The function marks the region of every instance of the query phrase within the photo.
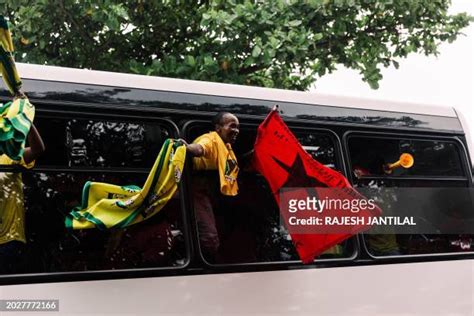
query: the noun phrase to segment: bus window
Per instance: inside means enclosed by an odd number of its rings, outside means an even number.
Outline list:
[[[353,175],[354,186],[360,188],[432,188],[433,192],[439,192],[430,196],[425,196],[414,190],[407,190],[403,192],[412,192],[416,201],[422,205],[424,200],[429,199],[430,210],[418,210],[421,212],[428,211],[433,214],[454,211],[450,199],[468,199],[467,190],[457,190],[461,196],[454,198],[452,188],[468,188],[468,178],[463,170],[459,148],[454,141],[436,140],[423,140],[402,138],[384,137],[350,136],[348,140],[348,144]],[[370,254],[376,256],[390,256],[474,251],[474,244],[472,236],[468,234],[394,234],[383,228],[383,234],[376,234],[382,231],[377,228],[373,228],[370,234],[364,234],[364,243]],[[400,205],[400,196],[381,190],[379,198],[384,201],[384,206],[392,209],[385,211],[397,214],[397,205]],[[395,167],[387,173],[386,165],[395,163],[405,152],[413,156],[414,164],[409,167]],[[416,220],[424,222],[425,227],[432,227],[435,231],[434,222],[426,222],[426,218],[421,217]]]
[[[186,257],[182,211],[177,193],[159,213],[145,221],[122,229],[110,229],[104,231],[97,229],[66,231],[64,221],[66,215],[76,206],[81,204],[83,186],[87,181],[102,182],[119,185],[136,185],[141,187],[145,182],[149,171],[165,139],[175,132],[163,122],[149,123],[102,120],[45,118],[38,116],[35,122],[48,149],[38,161],[36,167],[22,173],[25,218],[23,223],[26,236],[26,243],[20,242],[13,268],[1,273],[29,273],[129,269],[137,268],[176,267],[184,265]],[[3,185],[0,190],[3,196],[8,194],[8,186]]]
[[[253,170],[249,160],[245,155],[253,146],[256,136],[256,127],[241,126],[239,136],[233,148],[238,160],[240,169],[239,176],[239,194],[234,197],[227,197],[219,193],[218,182],[218,176],[216,172],[206,172],[192,171],[191,190],[194,197],[194,211],[197,218],[198,231],[201,231],[199,238],[201,252],[205,260],[213,264],[275,262],[298,261],[299,259],[286,228],[280,222],[280,215],[278,206],[264,178]],[[330,168],[341,170],[341,164],[338,158],[336,147],[336,140],[328,133],[317,131],[304,131],[295,129],[295,134],[299,141],[313,157]],[[355,253],[355,245],[351,239],[329,249],[317,259],[340,259],[349,258]],[[199,216],[200,208],[206,207],[212,210],[217,234],[215,238],[211,239],[200,230]],[[203,126],[194,126],[188,129],[189,141],[210,130],[211,126],[207,128]],[[208,246],[209,241],[215,242],[215,248]],[[204,187],[207,192],[202,193]]]
[[[49,118],[44,120],[38,120],[36,124],[44,137],[48,139],[48,152],[47,159],[42,158],[38,159],[37,166],[97,167],[122,167],[149,168],[154,164],[155,156],[147,153],[159,152],[164,140],[170,137],[170,131],[161,125],[148,122],[128,122],[112,120],[66,119]]]
[[[352,170],[359,168],[367,171],[371,175],[385,175],[383,166],[390,163],[398,161],[402,153],[407,153],[413,156],[416,162],[411,168],[395,168],[390,176],[464,176],[460,155],[455,143],[451,141],[434,141],[386,138],[350,137],[349,142],[349,149],[351,156]]]

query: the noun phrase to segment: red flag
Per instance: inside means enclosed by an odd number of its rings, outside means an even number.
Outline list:
[[[302,190],[296,190],[293,195],[299,200],[315,196],[322,200],[336,197],[350,202],[355,199],[367,200],[351,187],[347,179],[338,172],[327,167],[315,160],[303,148],[276,111],[272,111],[258,129],[258,133],[254,148],[254,166],[266,179],[280,207],[281,216],[288,222],[289,213],[282,211],[280,198],[281,188],[306,188]],[[381,215],[380,208],[376,207],[370,211],[364,210],[352,215],[366,220],[361,224],[341,226],[337,233],[314,233],[314,230],[294,230],[287,227],[300,258],[305,263],[309,263],[326,250],[357,233],[370,228],[367,222],[368,217]],[[311,214],[318,214],[313,211],[302,216],[307,217]],[[332,191],[327,188],[339,188]]]

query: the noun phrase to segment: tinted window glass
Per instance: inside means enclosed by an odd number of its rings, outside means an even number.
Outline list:
[[[337,170],[341,170],[339,165],[336,160],[336,156],[334,140],[328,135],[323,134],[319,133],[308,133],[296,132],[295,135],[300,143],[311,156],[316,160],[323,164],[327,167]]]
[[[414,159],[414,163],[412,167],[408,168],[401,167],[393,169],[391,176],[465,176],[463,172],[459,151],[455,143],[447,141],[437,141],[384,138],[354,137],[349,137],[349,147],[353,172],[360,169],[364,176],[377,175],[385,175],[384,169],[384,165],[394,163],[398,161],[401,154],[406,153],[411,154]]]
[[[160,123],[148,123],[101,120],[75,119],[64,119],[36,118],[35,124],[40,132],[47,148],[47,152],[37,160],[37,166],[86,167],[128,167],[147,168],[152,166],[157,154],[166,138],[172,137],[171,131]]]
[[[145,221],[124,229],[116,229],[104,231],[94,229],[66,231],[64,224],[65,215],[74,207],[81,204],[82,190],[82,184],[88,181],[93,181],[120,184],[143,184],[146,178],[146,174],[119,174],[115,175],[84,173],[33,173],[23,175],[25,186],[25,199],[27,246],[29,253],[23,258],[27,264],[27,271],[45,271],[50,272],[133,268],[142,267],[158,267],[177,266],[184,262],[184,247],[182,235],[182,221],[178,197],[174,198],[155,216]],[[42,256],[43,261],[31,260]]]

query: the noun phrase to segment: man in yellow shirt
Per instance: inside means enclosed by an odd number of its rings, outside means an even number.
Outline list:
[[[24,207],[23,186],[21,173],[15,172],[0,172],[0,270],[0,274],[13,273],[17,272],[19,263],[26,239],[25,235],[24,222],[25,211]],[[43,141],[35,126],[32,124],[27,138],[30,147],[25,148],[23,156],[20,161],[14,161],[4,154],[0,156],[0,165],[18,165],[28,169],[33,167],[36,159],[45,149]]]
[[[205,176],[197,176],[193,177],[193,196],[195,213],[198,227],[201,250],[206,259],[214,261],[220,244],[214,214],[213,207],[216,203],[216,198],[221,194],[225,196],[236,196],[238,192],[237,178],[239,169],[236,157],[232,149],[232,144],[234,144],[239,133],[239,121],[236,116],[228,112],[221,112],[216,115],[213,120],[215,130],[200,136],[191,144],[187,145],[187,151],[194,157],[193,162],[193,167],[195,171],[212,171],[212,174]],[[219,171],[217,178],[215,171]]]

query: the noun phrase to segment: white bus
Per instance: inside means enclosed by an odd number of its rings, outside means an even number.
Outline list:
[[[59,312],[72,315],[99,314],[210,315],[214,314],[323,315],[474,315],[474,242],[470,234],[430,235],[393,235],[380,239],[362,234],[353,237],[324,253],[308,266],[300,262],[286,230],[280,225],[278,208],[264,179],[254,172],[243,170],[239,176],[240,194],[231,200],[216,198],[214,209],[220,241],[218,257],[208,257],[202,252],[192,198],[194,173],[187,167],[177,195],[153,218],[125,229],[66,231],[63,220],[71,209],[80,204],[83,184],[89,180],[119,184],[142,184],[165,138],[183,138],[189,141],[212,128],[210,120],[219,111],[233,112],[240,120],[240,134],[233,150],[239,155],[251,149],[256,136],[256,128],[274,105],[279,104],[283,118],[303,146],[319,161],[345,175],[354,186],[463,188],[467,190],[473,186],[471,141],[464,121],[453,108],[348,98],[292,91],[25,64],[18,64],[25,90],[36,109],[35,124],[46,144],[46,151],[32,170],[22,170],[8,166],[0,166],[2,174],[22,173],[24,188],[26,242],[14,255],[15,264],[0,276],[0,300],[59,300]],[[407,151],[416,153],[416,168],[389,175],[379,173],[378,166]],[[9,98],[7,90],[0,90],[1,103],[7,102]],[[354,173],[356,166],[368,171],[362,178]],[[9,196],[3,187],[2,198]]]

